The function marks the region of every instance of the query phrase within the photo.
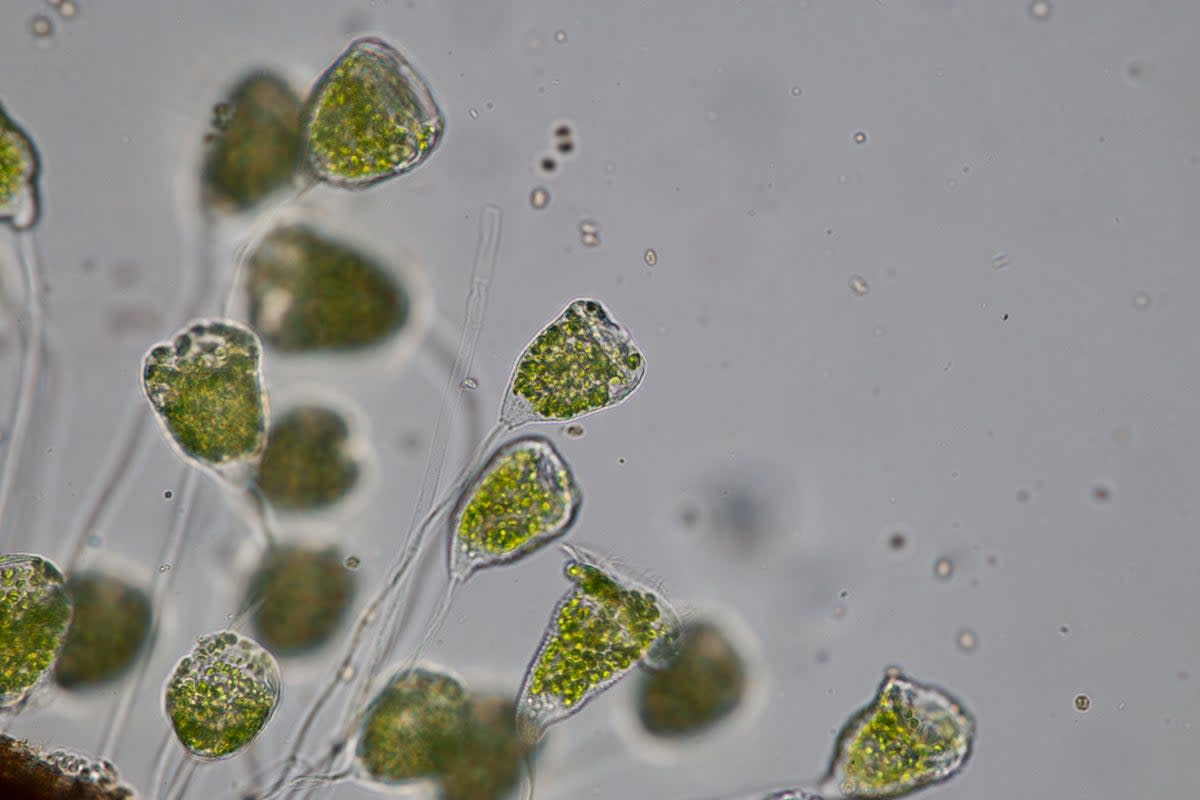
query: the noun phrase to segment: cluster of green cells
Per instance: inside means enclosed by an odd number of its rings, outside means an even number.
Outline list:
[[[254,72],[241,80],[231,91],[228,102],[220,106],[216,121],[217,129],[206,154],[202,174],[202,185],[206,205],[223,210],[244,211],[257,205],[268,196],[290,184],[300,164],[302,101],[283,78],[268,72]]]
[[[664,669],[645,672],[639,683],[636,699],[639,719],[647,732],[664,737],[692,735],[706,729],[731,714],[743,700],[747,684],[746,665],[725,633],[712,622],[702,620],[685,622],[680,636],[677,654]]]
[[[326,507],[344,498],[356,485],[360,477],[361,465],[349,446],[350,426],[341,413],[323,406],[305,405],[294,408],[272,420],[266,448],[257,472],[256,483],[276,511],[308,511]]]
[[[649,663],[665,647],[674,648],[679,632],[679,619],[665,601],[649,588],[635,584],[576,548],[566,548],[572,556],[565,566],[565,574],[576,586],[557,604],[547,632],[525,678],[519,701],[519,722],[525,736],[535,738],[549,724],[572,713],[643,660]]]
[[[313,227],[303,224],[280,227],[267,235],[248,260],[249,321],[271,347],[286,353],[357,350],[380,342],[403,328],[410,316],[410,298],[385,267],[360,250],[331,237]]]
[[[573,302],[532,340],[519,358],[512,377],[502,416],[513,422],[532,413],[534,419],[565,421],[599,410],[624,400],[638,387],[645,372],[645,359],[627,330],[612,318],[602,304],[594,300],[578,300]]]
[[[129,669],[148,640],[152,621],[151,602],[145,590],[116,576],[97,571],[75,573],[67,580],[66,589],[74,608],[74,615],[62,650],[55,665],[54,676],[56,683],[67,689],[85,689],[117,678]]]
[[[550,542],[570,530],[581,501],[581,493],[566,462],[549,441],[541,437],[526,437],[514,441],[499,449],[489,460],[466,492],[453,518],[452,565],[466,564],[466,570],[511,560]]]
[[[218,470],[229,465],[256,461],[262,454],[266,441],[267,407],[261,372],[261,346],[255,333],[239,323],[225,320],[207,320],[193,323],[176,334],[171,341],[157,344],[145,356],[143,368],[143,390],[170,439],[185,457]]]
[[[318,179],[344,188],[359,188],[408,171],[424,161],[437,146],[444,127],[442,115],[425,81],[395,48],[377,38],[356,39],[319,80],[308,99],[304,122],[304,142],[308,165]]]
[[[133,800],[135,794],[131,788],[122,784],[115,767],[107,761],[95,761],[61,750],[46,753],[33,748],[29,743],[0,733],[0,784],[7,800]]]
[[[215,760],[231,756],[242,750],[260,734],[272,717],[279,700],[281,687],[279,668],[273,656],[253,640],[230,631],[222,631],[203,636],[197,640],[190,654],[178,662],[165,688],[164,707],[179,742],[192,755],[202,759]]]
[[[21,702],[53,666],[66,638],[72,615],[72,605],[62,574],[54,564],[40,556],[28,554],[11,554],[0,557],[0,709]]]
[[[37,155],[31,139],[6,113],[0,105],[0,220],[8,220],[17,228],[27,227],[33,223],[36,212],[36,191],[35,182],[38,169]]]
[[[893,669],[887,673],[872,703],[853,715],[841,731],[829,775],[843,796],[855,798],[895,798],[950,777],[960,769],[969,755],[975,728],[973,720],[960,704],[940,689],[919,683]]]
[[[301,545],[280,545],[268,549],[248,584],[246,602],[254,609],[252,619],[256,635],[271,651],[283,656],[305,653],[326,643],[345,617],[354,595],[355,583],[354,574],[346,568],[343,557],[336,547],[315,548]]]

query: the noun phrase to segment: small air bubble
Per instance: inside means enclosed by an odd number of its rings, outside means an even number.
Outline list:
[[[1034,0],[1030,6],[1030,13],[1035,19],[1042,20],[1048,19],[1052,11],[1051,4],[1046,0]]]
[[[1091,698],[1086,694],[1082,694],[1075,695],[1074,702],[1074,706],[1076,710],[1082,713],[1087,711],[1091,708],[1092,702]]]
[[[1010,260],[1006,253],[996,253],[992,258],[992,267],[997,270],[1002,270],[1009,266]]]
[[[550,201],[551,197],[549,191],[545,188],[540,186],[533,189],[530,196],[530,204],[535,209],[542,209],[546,208]]]
[[[347,569],[354,570],[358,569],[361,564],[359,557],[352,555],[348,555],[344,560],[344,565]]]
[[[554,33],[554,39],[556,43],[562,44],[567,42],[567,33],[563,30],[559,30]]]
[[[862,144],[866,142],[868,138],[866,132],[862,131],[858,131],[853,134],[853,141],[858,144]]]
[[[39,14],[31,18],[29,23],[30,31],[36,38],[43,39],[50,37],[53,33],[53,24],[49,17]]]
[[[792,96],[797,97],[802,96],[802,91],[801,87],[797,85],[793,85],[790,91]]]
[[[849,278],[848,284],[852,292],[858,296],[862,296],[868,293],[869,289],[869,285],[864,277],[858,275],[854,275]]]
[[[652,267],[656,265],[658,260],[658,255],[654,249],[646,249],[644,253],[644,261],[646,265]]]
[[[978,644],[977,636],[971,629],[961,629],[957,636],[957,642],[959,649],[965,652],[970,652],[975,650]]]
[[[954,570],[954,565],[952,560],[946,557],[942,557],[935,562],[934,569],[934,574],[938,579],[945,580],[949,579],[952,575]]]
[[[173,491],[169,490],[163,491],[163,496],[165,500],[170,500],[174,497]]]

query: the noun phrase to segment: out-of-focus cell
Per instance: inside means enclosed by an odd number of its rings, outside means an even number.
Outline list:
[[[353,246],[333,238],[308,225],[290,225],[276,229],[265,237],[248,260],[249,321],[271,347],[286,353],[338,352],[359,350],[381,342],[404,327],[410,316],[410,297],[381,263]]]
[[[143,362],[143,391],[168,437],[183,457],[224,474],[237,468],[258,463],[265,448],[268,407],[262,379],[261,347],[257,334],[239,323],[227,320],[201,320],[188,325],[167,342],[158,343],[150,349]]]
[[[332,409],[320,406],[308,405],[297,407],[273,419],[270,429],[267,446],[258,469],[256,483],[276,511],[307,511],[326,507],[344,498],[358,483],[363,468],[350,445],[351,428],[343,415]]]
[[[582,299],[573,302],[534,337],[520,356],[510,380],[501,416],[510,426],[533,420],[567,421],[624,401],[639,385],[645,373],[645,358],[626,328],[614,319],[598,300]]]
[[[29,744],[0,733],[0,785],[3,789],[6,800],[133,800],[136,792],[122,783],[115,767],[109,761],[96,761],[61,749],[48,753],[34,749]]]
[[[202,173],[205,205],[225,210],[241,211],[254,207],[269,195],[290,183],[300,164],[302,101],[282,78],[270,72],[254,72],[241,80],[231,91],[226,106],[228,113],[222,121],[206,155]]]
[[[549,725],[569,716],[640,663],[662,669],[675,654],[680,627],[679,616],[658,592],[594,555],[579,548],[563,546],[569,557],[563,572],[575,585],[554,608],[549,626],[526,673],[518,700],[517,725],[525,741],[537,741]]]
[[[364,780],[385,785],[394,785],[439,776],[457,757],[458,734],[469,724],[471,709],[468,695],[461,683],[450,675],[423,668],[404,671],[394,676],[370,703],[361,723],[355,751],[358,771]]]
[[[494,453],[465,491],[452,519],[451,573],[462,577],[476,569],[514,560],[564,535],[574,522],[583,497],[571,469],[549,440],[541,437],[525,437],[506,444]]]
[[[123,675],[132,665],[148,639],[152,620],[150,599],[144,590],[115,575],[94,571],[74,574],[67,580],[66,589],[73,603],[74,615],[62,650],[55,666],[54,679],[61,686],[68,689],[84,689],[104,683]]]
[[[840,732],[827,778],[846,798],[893,798],[905,795],[934,783],[946,780],[958,773],[970,754],[975,727],[973,719],[957,701],[940,688],[919,683],[892,668],[885,676],[872,702],[852,716]]]
[[[471,713],[458,738],[458,745],[449,751],[449,758],[443,769],[441,777],[441,797],[445,800],[500,800],[511,795],[519,784],[522,762],[531,752],[530,746],[519,737],[515,722],[515,705],[511,696],[471,694]]]
[[[304,134],[306,156],[309,167],[320,180],[345,188],[360,188],[411,170],[432,155],[443,133],[444,119],[426,82],[393,46],[377,38],[357,38],[321,77],[310,95],[305,111]]]
[[[273,656],[253,640],[230,631],[221,631],[200,637],[189,654],[177,663],[164,691],[164,708],[180,743],[192,756],[207,760],[217,760],[233,756],[252,742],[268,724],[279,701],[281,686],[279,668]]]
[[[268,549],[261,563],[251,577],[247,590],[247,604],[254,608],[252,619],[256,635],[265,646],[282,657],[308,652],[326,643],[346,616],[354,594],[355,576],[345,565],[345,559],[336,547],[314,548],[295,545],[282,545]]]
[[[746,694],[747,684],[747,666],[724,632],[712,622],[698,621],[684,624],[680,637],[678,653],[664,669],[647,672],[640,680],[636,699],[639,719],[646,730],[655,735],[667,737],[691,735],[702,731],[722,720],[736,710]]]
[[[63,575],[53,563],[37,555],[25,554],[11,554],[0,557],[0,709],[21,702],[42,679],[53,665],[65,641],[72,616],[71,600],[64,583]]]
[[[36,150],[31,139],[19,125],[9,117],[0,105],[0,221],[7,222],[17,229],[28,228],[36,222],[38,214],[37,181],[39,162]]]

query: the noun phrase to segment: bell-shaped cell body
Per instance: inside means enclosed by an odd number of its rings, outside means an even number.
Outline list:
[[[0,222],[7,222],[18,230],[28,228],[36,223],[38,215],[37,180],[39,168],[38,155],[31,139],[6,113],[0,105]]]
[[[72,606],[62,573],[53,563],[37,555],[25,554],[0,555],[0,709],[20,703],[39,683],[54,664],[65,642],[72,617]]]
[[[582,498],[571,469],[549,440],[542,437],[524,437],[502,445],[487,461],[466,489],[451,519],[450,572],[460,578],[479,568],[512,561],[564,535],[574,523]]]
[[[568,421],[624,401],[639,385],[645,373],[645,358],[626,328],[617,321],[598,300],[582,299],[573,302],[532,339],[516,362],[501,410],[501,420],[511,427],[530,421]]]

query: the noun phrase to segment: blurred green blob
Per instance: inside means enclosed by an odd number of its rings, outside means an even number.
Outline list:
[[[905,795],[936,782],[947,780],[958,772],[969,756],[975,728],[974,721],[959,703],[941,689],[919,683],[893,669],[886,674],[872,703],[852,716],[840,733],[829,775],[846,798],[893,798]]]
[[[403,328],[410,315],[410,298],[383,265],[356,248],[332,238],[307,225],[292,225],[279,228],[267,235],[248,260],[249,321],[269,345],[287,354],[319,351],[353,351],[377,344]]]
[[[167,684],[164,695],[164,708],[180,743],[191,755],[208,760],[217,760],[237,754],[260,734],[272,717],[279,700],[281,684],[278,666],[273,656],[253,640],[230,631],[222,631],[199,637],[190,653],[178,662]]]
[[[18,229],[28,228],[36,222],[37,212],[36,180],[39,166],[36,150],[30,138],[21,127],[7,115],[4,108],[0,105],[0,221],[7,221]]]
[[[281,77],[269,72],[254,72],[241,80],[231,91],[228,102],[218,106],[217,121],[218,131],[214,136],[204,162],[202,180],[205,203],[211,207],[231,211],[243,211],[255,206],[272,193],[288,185],[297,171],[301,154],[301,100]]]
[[[200,320],[180,331],[171,341],[157,344],[145,356],[143,368],[143,387],[145,395],[169,438],[183,456],[217,470],[260,458],[266,443],[267,406],[261,371],[261,346],[255,333],[239,323],[225,320]]]
[[[9,707],[22,701],[54,664],[66,638],[72,615],[72,604],[62,574],[54,564],[40,556],[28,554],[0,555],[0,708]]]
[[[322,508],[341,500],[353,489],[359,478],[361,467],[348,446],[350,428],[343,416],[334,410],[319,406],[299,406],[274,419],[270,428],[267,445],[257,474],[257,484],[276,510],[287,511],[304,511]]]
[[[0,786],[4,791],[4,800],[133,800],[135,792],[122,783],[115,767],[109,761],[94,761],[65,750],[57,750],[47,753],[33,748],[28,743],[0,733]]]
[[[665,665],[667,654],[674,654],[679,632],[679,617],[660,595],[579,548],[564,547],[572,557],[566,564],[565,574],[576,586],[556,606],[548,629],[526,675],[518,703],[518,724],[526,740],[536,740],[548,725],[566,717],[642,662],[655,666]]]
[[[519,784],[523,759],[530,753],[530,746],[519,737],[515,722],[515,704],[511,697],[471,694],[471,714],[458,737],[458,743],[450,750],[441,775],[441,795],[444,800],[500,800],[512,794]]]
[[[444,125],[442,115],[425,81],[396,49],[378,38],[357,38],[320,78],[308,100],[305,115],[305,148],[309,167],[320,180],[344,188],[360,188],[413,169],[429,157],[438,144]]]
[[[509,561],[547,544],[567,532],[574,521],[582,497],[570,469],[550,441],[541,437],[526,437],[503,446],[491,457],[465,492],[453,519],[454,537],[452,559],[455,574],[464,574],[478,567]]]
[[[117,577],[97,572],[86,572],[70,576],[66,584],[66,589],[73,602],[74,614],[63,649],[55,666],[54,677],[59,686],[69,689],[84,689],[119,677],[132,665],[148,638],[152,619],[150,599],[143,590]]]
[[[283,545],[269,549],[259,567],[251,577],[247,591],[247,602],[254,605],[253,622],[257,637],[272,651],[282,656],[305,653],[325,644],[346,615],[354,594],[354,574],[345,567],[344,558],[336,547],[317,549],[294,545]]]
[[[620,402],[630,395],[640,384],[645,370],[645,359],[627,330],[613,318],[599,301],[586,299],[574,301],[527,345],[516,365],[501,416],[511,424],[529,420],[570,420]]]
[[[744,662],[725,633],[710,621],[687,622],[683,627],[677,654],[666,668],[645,673],[639,683],[637,698],[639,719],[648,732],[659,736],[684,736],[697,733],[725,718],[738,707],[746,691],[747,676]]]
[[[356,759],[364,778],[382,784],[391,785],[438,776],[459,757],[460,732],[469,724],[471,711],[469,699],[464,687],[452,676],[417,667],[394,676],[371,702],[362,721],[356,748]]]

